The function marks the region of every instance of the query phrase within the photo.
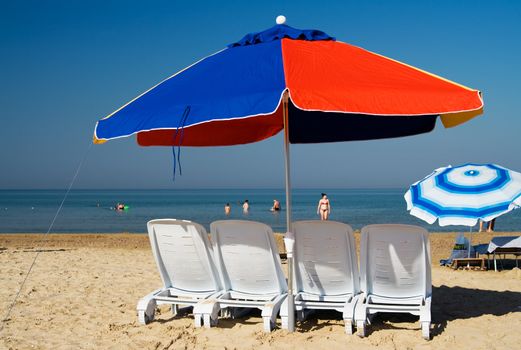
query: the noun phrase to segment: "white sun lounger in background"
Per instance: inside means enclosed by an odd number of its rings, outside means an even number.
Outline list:
[[[287,283],[282,270],[278,249],[271,228],[264,224],[250,221],[232,220],[212,222],[211,227],[211,239],[213,244],[215,260],[224,289],[224,293],[218,297],[210,299],[196,306],[195,309],[203,314],[210,312],[213,308],[214,302],[220,309],[233,308],[257,308],[261,310],[265,331],[269,332],[274,327],[280,307],[287,295]]]
[[[362,295],[356,307],[355,316],[357,331],[360,336],[366,336],[365,327],[370,316],[379,312],[394,313],[409,313],[420,317],[422,336],[427,340],[430,336],[432,283],[431,282],[431,262],[428,232],[420,227],[409,225],[371,225],[363,227],[361,235],[360,262],[360,271]]]
[[[150,220],[147,225],[152,251],[163,282],[163,287],[154,291],[141,299],[138,303],[137,307],[139,322],[145,324],[153,320],[156,304],[171,304],[173,313],[177,313],[179,305],[193,306],[202,300],[212,297],[216,297],[222,292],[219,278],[212,255],[212,250],[206,230],[200,225],[190,221],[171,219]],[[208,312],[205,322],[216,321],[218,309]],[[202,314],[196,314],[194,309],[195,324],[197,328],[201,326]]]
[[[320,309],[325,310],[335,310],[342,313],[345,324],[346,333],[353,334],[354,311],[360,291],[359,286],[359,278],[357,258],[352,228],[347,224],[331,221],[301,221],[293,223],[292,230],[295,236],[294,257],[294,277],[295,308],[299,322],[304,320],[308,311]],[[281,315],[283,328],[287,328],[288,315],[287,300],[281,308]]]

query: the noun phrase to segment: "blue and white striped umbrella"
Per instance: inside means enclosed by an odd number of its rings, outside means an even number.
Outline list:
[[[521,173],[516,172],[494,164],[469,164],[453,167],[449,166],[437,169],[430,175],[412,185],[404,196],[411,214],[431,224],[438,220],[440,226],[455,225],[473,226],[477,224],[478,220],[489,221],[514,209],[521,207]]]

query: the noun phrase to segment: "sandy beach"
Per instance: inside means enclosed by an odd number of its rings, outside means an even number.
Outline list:
[[[291,1],[5,1],[0,12],[0,131],[0,350],[161,349],[460,350],[521,349],[521,159],[517,146],[521,129],[517,94],[521,77],[521,1]],[[439,264],[450,259],[456,243],[469,257],[469,244],[456,238],[481,229],[497,232],[473,234],[471,244],[483,256],[455,263],[481,265],[455,269]],[[313,225],[312,220],[329,220],[349,224],[355,236],[339,239],[346,226]],[[295,234],[296,270],[286,251],[283,236]],[[483,263],[493,237],[516,236],[492,241],[491,250],[514,253]],[[209,254],[206,238],[198,225],[213,233],[216,250]],[[284,276],[296,295],[296,309],[287,297]],[[357,257],[362,263],[362,273],[339,271],[354,266]],[[166,302],[189,302],[194,307],[173,307]],[[421,314],[423,334],[419,316],[389,313],[398,310]],[[271,237],[259,234],[274,233],[283,273]],[[346,322],[354,321],[354,335],[346,334]],[[270,257],[262,256],[267,242],[270,247]],[[418,226],[416,232],[395,224]],[[148,228],[157,234],[150,245]],[[246,313],[251,305],[264,308]],[[427,260],[427,231],[431,261]]]
[[[370,327],[370,335],[363,339],[345,334],[341,317],[338,313],[318,313],[304,322],[297,324],[297,331],[291,334],[279,328],[269,334],[263,332],[259,312],[238,320],[220,320],[219,326],[211,329],[195,329],[190,315],[172,317],[168,307],[161,306],[154,322],[145,326],[138,324],[135,307],[139,298],[162,285],[145,234],[70,234],[50,235],[44,245],[41,241],[41,235],[21,234],[0,234],[0,311],[3,318],[27,271],[38,249],[43,246],[36,264],[0,336],[0,348],[11,349],[132,348],[155,349],[255,349],[259,348],[292,349],[333,349],[342,347],[392,349],[510,349],[519,348],[521,337],[518,331],[521,320],[521,270],[512,267],[513,261],[502,272],[454,270],[438,266],[439,259],[448,257],[456,234],[432,233],[431,238],[433,268],[432,341],[422,340],[417,319],[412,316],[378,316]],[[487,243],[492,234],[474,234],[473,243]],[[510,232],[493,235],[520,235]]]

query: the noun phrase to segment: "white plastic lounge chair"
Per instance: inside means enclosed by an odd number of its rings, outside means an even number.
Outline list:
[[[356,307],[355,316],[358,335],[365,336],[367,332],[365,328],[368,318],[379,312],[394,313],[408,313],[419,316],[423,337],[428,340],[430,336],[432,286],[431,281],[431,262],[428,232],[420,227],[409,225],[373,225],[365,226],[362,230],[360,256],[360,271],[362,295]]]
[[[335,310],[342,313],[345,324],[346,333],[353,334],[354,312],[360,290],[357,258],[352,228],[348,225],[339,222],[329,221],[301,221],[293,223],[292,229],[295,235],[294,258],[294,273],[295,309],[297,313],[297,318],[301,321],[305,319],[306,311],[319,309],[330,310]],[[287,329],[288,312],[286,300],[281,309],[282,327]]]
[[[193,306],[202,300],[220,295],[222,291],[219,278],[212,255],[212,251],[206,230],[200,225],[190,221],[171,219],[160,219],[147,222],[147,227],[153,254],[163,282],[163,287],[154,291],[141,299],[137,305],[139,323],[146,324],[153,320],[156,304],[172,304],[172,313],[177,314],[179,305]],[[208,312],[205,322],[209,323],[217,320],[218,309]],[[196,327],[201,327],[202,315],[194,313]]]
[[[196,306],[197,311],[204,315],[213,310],[214,302],[220,309],[233,308],[257,308],[261,310],[265,331],[270,332],[275,325],[277,315],[281,305],[287,295],[287,283],[282,270],[278,249],[271,228],[264,224],[250,221],[232,220],[212,222],[211,227],[211,239],[213,244],[216,263],[224,290],[221,296],[209,300]]]

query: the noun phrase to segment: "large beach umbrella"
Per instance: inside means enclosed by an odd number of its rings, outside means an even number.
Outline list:
[[[291,242],[291,210],[289,144],[378,139],[419,134],[432,131],[439,116],[446,127],[456,126],[482,113],[483,103],[480,92],[386,57],[340,41],[319,30],[300,30],[285,25],[283,16],[279,16],[276,26],[261,32],[249,34],[220,51],[200,60],[148,90],[97,123],[94,132],[94,142],[99,143],[112,139],[135,135],[140,146],[218,146],[244,144],[259,141],[284,131],[286,188],[287,238]],[[292,252],[288,250],[290,309],[292,306]],[[293,331],[294,320],[290,317],[289,326]]]
[[[490,221],[508,212],[521,206],[521,173],[516,172],[494,164],[469,164],[453,167],[449,166],[437,169],[429,175],[411,186],[404,196],[407,203],[407,209],[413,215],[431,224],[438,222],[440,226],[454,225],[475,226],[479,220]]]

